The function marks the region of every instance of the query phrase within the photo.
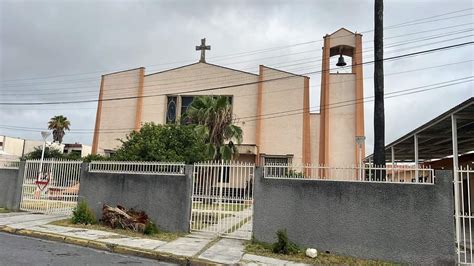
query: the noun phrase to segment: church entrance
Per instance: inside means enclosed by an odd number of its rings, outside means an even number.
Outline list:
[[[193,176],[192,199],[192,209],[190,225],[191,231],[198,232],[204,232],[224,237],[250,240],[252,235],[253,213],[253,192],[255,164],[249,163],[229,161],[214,161],[194,164]]]

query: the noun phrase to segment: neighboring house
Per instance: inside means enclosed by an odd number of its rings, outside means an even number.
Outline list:
[[[81,156],[79,157],[84,157],[91,154],[92,148],[91,146],[77,143],[73,143],[75,144],[64,144],[64,149],[63,153],[66,154],[77,154]]]
[[[9,159],[21,157],[24,153],[23,152],[25,140],[24,139],[6,136],[0,136],[0,151],[2,152],[0,156],[3,158],[9,158]]]
[[[7,136],[0,136],[0,158],[5,159],[15,159],[20,158],[25,155],[33,151],[37,148],[41,149],[44,141],[36,140],[30,140]],[[47,146],[56,149],[65,154],[76,153],[80,154],[80,158],[91,154],[92,148],[90,145],[86,145],[77,143],[71,144],[64,144],[54,143],[47,142]]]
[[[362,101],[355,100],[363,98],[362,51],[362,36],[342,28],[330,35],[325,36],[323,51],[320,113],[311,113],[309,77],[296,74],[261,65],[257,74],[247,72],[207,63],[203,53],[199,62],[172,69],[145,75],[145,67],[102,75],[92,152],[97,154],[102,150],[111,153],[121,145],[119,139],[124,139],[131,130],[139,130],[142,123],[151,122],[161,124],[178,122],[196,96],[201,95],[223,95],[229,97],[237,125],[243,129],[243,143],[239,147],[240,155],[238,161],[257,163],[293,163],[297,164],[318,163],[336,166],[350,166],[358,163],[360,156],[364,154],[364,145],[356,146],[356,136],[364,136],[364,109]],[[329,64],[341,56],[351,57],[354,66],[350,66],[341,73],[329,71],[337,66]]]
[[[24,144],[23,153],[23,154],[27,154],[34,151],[36,147],[37,148],[42,148],[43,142],[44,141],[38,140],[25,140]],[[58,150],[62,151],[62,145],[55,143],[53,147],[54,148]]]

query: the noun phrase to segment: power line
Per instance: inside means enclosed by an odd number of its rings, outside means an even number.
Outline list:
[[[84,103],[91,102],[124,100],[131,99],[142,98],[146,98],[167,95],[166,94],[158,94],[138,96],[120,97],[114,98],[110,98],[99,100],[100,99],[83,100],[73,101],[51,102],[0,102],[0,105],[44,105],[61,104]],[[260,81],[250,82],[232,85],[213,87],[215,88],[207,88],[187,91],[177,92],[173,92],[176,94],[185,94],[195,92],[199,92],[217,90],[229,88],[238,87],[262,83],[291,78],[293,78],[296,76],[287,76],[278,78]],[[426,50],[390,57],[384,58],[383,61],[388,61],[397,59],[401,58],[410,57],[433,52],[460,47],[468,45],[474,44],[474,42],[465,42],[463,43]],[[352,64],[352,66],[368,64],[374,63],[376,61],[372,60],[372,61],[360,63],[361,64]],[[302,75],[316,74],[314,73],[320,73],[323,71],[317,71],[313,72],[309,72]]]
[[[443,82],[437,83],[390,92],[385,95],[386,99],[404,96],[407,95],[419,93],[431,90],[447,87],[474,81],[472,75],[467,77],[461,78]],[[238,118],[244,120],[243,122],[250,122],[260,120],[279,118],[294,115],[302,114],[309,111],[306,107],[294,110],[289,110],[282,112],[264,114],[260,116],[244,117]],[[327,105],[321,108],[327,110],[363,103],[372,102],[373,96],[358,99],[338,102]],[[38,128],[4,125],[0,125],[0,128],[9,129],[15,129],[29,131],[40,131],[45,129],[43,128]],[[120,133],[129,132],[135,128],[118,128],[116,129],[102,129],[97,131],[103,133]],[[77,130],[69,133],[92,133],[96,132],[95,129],[75,129]],[[312,109],[315,107],[322,107],[320,106],[314,106],[309,108]],[[264,117],[262,116],[275,115],[271,117]],[[245,118],[256,118],[254,119],[245,120]],[[296,111],[300,111],[301,112],[293,113]]]
[[[471,15],[471,13],[467,14],[444,18],[440,18],[447,15],[459,13],[474,9],[474,8],[466,8],[468,9],[463,9],[445,13],[423,18],[413,20],[397,24],[391,25],[384,28],[387,29],[394,29],[402,27],[417,25],[423,23],[429,23],[437,21],[457,18]],[[83,73],[69,74],[50,76],[15,79],[4,80],[0,82],[10,82],[15,81],[28,80],[47,79],[60,77],[73,76],[92,74],[105,72],[108,70],[104,70],[100,71],[90,72]],[[283,46],[263,49],[251,51],[244,52],[240,54],[249,54],[257,52],[262,52],[266,51],[283,49],[289,47],[297,46],[305,44],[316,42],[321,42],[322,40],[321,38],[320,40],[310,41],[299,43]],[[176,61],[178,62],[155,64],[149,66],[168,65],[179,63],[188,62],[190,61]],[[363,33],[371,32],[374,30],[368,30],[360,32]],[[226,56],[234,56],[239,55],[239,53],[231,54]],[[225,55],[221,56],[209,57],[212,58],[225,57]],[[435,20],[429,20],[433,18],[439,18]],[[344,35],[339,37],[345,37]]]
[[[61,90],[61,94],[55,93],[29,93],[30,90],[19,90],[25,93],[2,93],[1,96],[14,96],[16,97],[20,95],[32,96],[41,95],[57,95],[63,98],[67,94],[83,94],[98,93],[98,89],[83,91],[85,90],[70,92],[65,92],[65,91],[78,89],[79,88],[90,88],[88,87],[69,87],[65,88],[48,88],[42,90]],[[206,74],[206,78],[183,81],[179,82],[159,83],[153,84],[149,82],[143,87],[153,87],[167,85],[172,85],[183,84],[192,82],[193,86],[198,85],[196,84],[202,85],[207,83],[196,83],[196,81],[205,80],[213,80],[207,76],[210,76]],[[136,83],[127,83],[135,85],[135,86],[126,87],[110,88],[106,91],[120,90],[120,92],[126,93],[125,90],[136,90],[137,88]],[[420,39],[415,39],[417,40],[413,40],[402,42],[395,43],[385,46],[388,48],[398,46],[405,44],[416,42],[420,41]],[[308,64],[314,62],[318,62],[322,60],[313,60],[311,61],[293,64],[288,64],[285,66],[294,66]],[[445,34],[441,36],[437,35],[422,38],[421,41],[442,37],[448,36]],[[420,45],[412,47],[407,47],[410,49],[422,46],[430,45],[438,43],[447,41],[448,40],[443,40],[443,41]],[[451,39],[448,41],[452,41],[456,39],[460,39],[473,36],[469,35]],[[472,31],[472,29],[467,30],[463,30],[461,33],[468,31]],[[227,77],[222,75],[217,78],[222,78]],[[243,78],[239,77],[234,80],[240,80]],[[164,88],[156,88],[161,90]],[[308,69],[308,66],[303,67]],[[362,52],[368,51],[367,49]],[[229,75],[230,78],[233,75]],[[115,79],[120,77],[114,77]],[[230,81],[227,78],[226,81]],[[125,85],[123,82],[121,85]],[[405,49],[399,49],[402,50],[407,50]],[[38,91],[36,88],[35,92]]]
[[[442,67],[451,66],[455,65],[458,66],[465,63],[473,62],[474,60],[467,60],[463,61],[460,61],[452,63],[444,64],[433,66],[413,69],[385,74],[386,77],[389,76],[415,72],[433,69]],[[262,92],[266,95],[272,93],[281,93],[281,92],[293,90],[301,88],[301,86],[295,88],[287,88],[280,90],[274,90],[267,92]],[[22,108],[22,110],[64,110],[64,108],[52,108],[44,109],[36,108],[30,109],[32,108],[26,109]],[[91,108],[85,107],[87,108],[74,108],[74,110],[96,110],[98,107],[89,107]],[[353,81],[348,81],[344,80],[344,81],[333,82],[329,82],[329,84],[337,84],[349,82]],[[161,106],[165,104],[159,103],[145,104],[143,105],[156,106]],[[253,93],[249,94],[238,95],[239,97],[250,96],[255,96],[258,94]],[[136,108],[136,105],[131,105],[123,106],[123,105],[119,108]],[[310,88],[317,88],[321,86],[319,84],[310,86]],[[374,78],[371,76],[362,78],[362,80]],[[109,107],[103,106],[102,109],[107,108],[118,108],[113,106]],[[1,106],[0,109],[4,109]],[[151,113],[150,111],[146,113]],[[358,80],[360,79],[356,79],[356,81]]]
[[[287,110],[273,113],[269,113],[261,115],[250,116],[246,117],[242,117],[239,119],[255,118],[267,116],[272,115],[276,115],[293,112],[302,111],[314,111],[314,107],[318,107],[318,108],[326,110],[327,109],[331,109],[335,105],[339,107],[348,106],[347,103],[351,103],[348,105],[355,105],[356,103],[365,102],[364,99],[371,99],[375,96],[370,96],[359,99],[343,101],[327,105],[328,106],[315,106],[308,108],[300,108],[291,110]],[[451,80],[432,84],[402,90],[394,91],[385,94],[385,96],[389,95],[394,95],[411,91],[426,88],[426,87],[439,86],[435,88],[437,88],[440,86],[444,87],[448,83],[452,83],[454,84],[448,84],[449,86],[473,81],[473,76],[470,76]],[[343,103],[345,105],[339,105]],[[300,112],[299,115],[304,112]],[[458,83],[453,83],[454,82],[460,82]],[[254,120],[248,120],[251,121],[256,121]]]
[[[77,94],[98,93],[97,89],[86,91],[65,92],[65,91],[80,88],[90,88],[88,87],[68,87],[66,88],[59,88],[43,89],[46,90],[61,90],[61,94],[55,93],[30,93],[26,94],[18,93],[9,94],[7,93],[3,93],[2,96],[14,96],[16,97],[20,95],[32,96],[41,95],[60,95],[63,99],[65,94]],[[162,91],[164,89],[156,86],[185,84],[188,83],[192,83],[193,86],[200,85],[205,85],[209,83],[205,82],[197,83],[197,81],[215,80],[210,78],[207,78],[206,74],[206,78],[189,80],[179,82],[157,83],[148,82],[144,87],[153,87],[152,91],[156,89]],[[124,87],[110,88],[107,89],[108,92],[113,91],[119,91],[119,93],[128,94],[128,92],[123,92],[126,90],[135,90],[132,92],[135,92],[137,88],[137,83],[127,83],[135,86]],[[407,50],[419,47],[445,42],[447,40],[442,40],[444,41],[434,42],[426,44],[409,47],[402,49],[398,49],[398,51]],[[242,77],[238,77],[233,79],[229,79],[226,77],[233,77],[233,75],[225,76],[226,75],[217,77],[220,79],[225,78],[225,82],[234,81],[238,81],[243,79]],[[322,61],[320,60],[314,60],[312,61],[295,64],[294,65],[308,64],[309,63]],[[395,45],[390,45],[386,47],[388,47],[400,45],[398,43]],[[469,37],[472,35],[459,37],[462,38]],[[300,69],[305,69],[309,67],[306,66]],[[448,41],[451,41],[460,38],[455,38]],[[395,51],[388,51],[388,53],[395,52]],[[337,68],[338,70],[342,70],[342,68]],[[120,85],[125,85],[124,83],[120,83]],[[26,90],[22,90],[21,92],[26,92]],[[176,87],[172,88],[176,90]],[[114,81],[116,78],[114,76]]]

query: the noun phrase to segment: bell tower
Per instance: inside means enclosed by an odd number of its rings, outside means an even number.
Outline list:
[[[365,155],[365,147],[363,143],[364,135],[363,75],[362,60],[362,35],[358,33],[354,33],[344,28],[341,28],[333,33],[324,37],[321,79],[320,130],[319,163],[331,166],[347,166],[358,165]],[[331,59],[337,57],[337,63],[331,66]],[[347,65],[345,58],[351,59],[352,64]]]

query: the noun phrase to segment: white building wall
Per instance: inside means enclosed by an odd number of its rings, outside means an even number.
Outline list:
[[[35,150],[35,148],[42,148],[43,142],[44,141],[34,140],[25,140],[24,153],[25,154],[27,154]]]
[[[17,138],[6,136],[1,136],[0,139],[3,139],[3,152],[9,155],[20,157],[23,155],[23,151],[24,139]]]
[[[92,146],[86,145],[82,145],[81,153],[81,157],[84,157],[90,155],[92,152]]]

